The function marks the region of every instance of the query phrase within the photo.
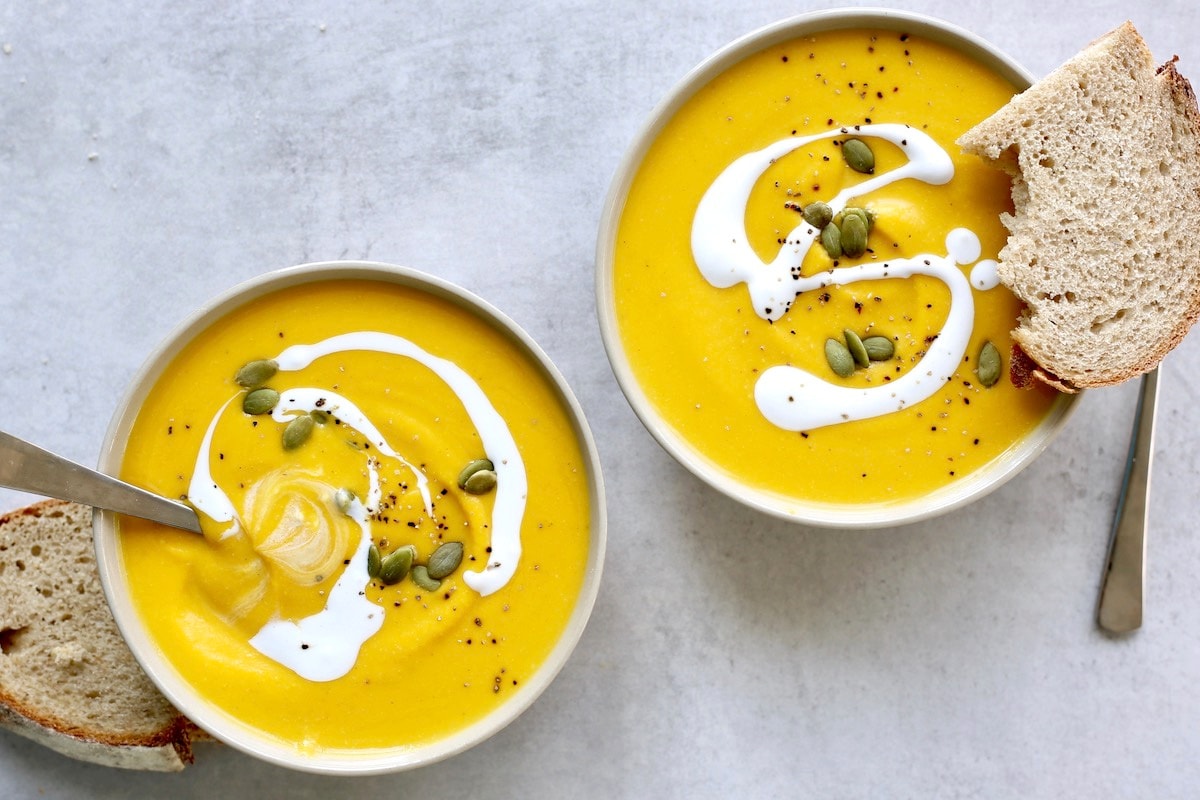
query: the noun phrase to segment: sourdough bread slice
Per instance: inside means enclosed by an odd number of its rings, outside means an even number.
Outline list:
[[[1013,381],[1038,379],[1064,391],[1117,384],[1154,368],[1182,339],[1200,314],[1200,112],[1190,83],[1177,72],[1174,59],[1156,69],[1149,48],[1128,21],[1095,42],[958,139],[961,147],[1005,170],[1011,176],[1014,214],[1003,217],[1010,236],[1000,255],[999,279],[1026,304],[1014,336]]]
[[[161,695],[136,662],[120,634],[102,592],[93,551],[90,507],[51,499],[0,517],[0,724],[68,756],[85,761],[131,769],[176,771],[192,761],[191,742],[194,726]]]

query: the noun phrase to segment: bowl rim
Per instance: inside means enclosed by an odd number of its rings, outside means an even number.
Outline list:
[[[978,500],[1008,482],[1045,450],[1069,420],[1083,393],[1058,395],[1047,414],[1028,436],[964,479],[917,499],[858,505],[839,505],[800,500],[744,484],[711,460],[664,421],[634,376],[617,326],[613,268],[617,230],[630,186],[645,156],[662,129],[697,92],[731,66],[771,46],[814,33],[857,28],[873,28],[911,33],[955,48],[1009,80],[1020,92],[1034,82],[1033,74],[987,40],[952,23],[925,14],[878,7],[848,7],[814,11],[788,17],[746,33],[712,53],[678,80],[647,116],[617,165],[602,207],[595,256],[594,286],[596,309],[603,344],[615,379],[637,418],[661,447],[697,478],[728,497],[768,515],[791,522],[830,528],[874,528],[904,525],[938,516]]]
[[[559,637],[537,670],[504,702],[482,718],[451,735],[421,744],[375,749],[330,751],[315,757],[304,756],[297,748],[242,722],[193,690],[158,651],[140,619],[125,586],[115,527],[118,514],[95,508],[93,538],[103,591],[121,633],[138,663],[165,697],[186,717],[223,743],[265,761],[304,772],[335,775],[367,775],[394,772],[431,764],[467,750],[493,736],[522,714],[553,681],[577,646],[592,612],[598,593],[607,543],[607,513],[599,453],[581,404],[551,359],[524,329],[488,301],[449,281],[412,268],[374,261],[337,260],[308,263],[269,271],[236,284],[206,302],[181,321],[154,348],[129,383],[108,425],[98,464],[100,471],[118,475],[126,441],[139,409],[138,398],[158,380],[182,347],[230,312],[266,294],[307,283],[331,280],[376,280],[412,288],[467,309],[521,349],[541,373],[564,408],[583,456],[590,506],[588,559],[575,605]]]

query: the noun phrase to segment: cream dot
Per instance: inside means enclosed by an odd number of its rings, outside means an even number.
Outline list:
[[[973,287],[979,290],[986,291],[994,288],[999,284],[998,269],[997,261],[986,259],[978,262],[973,268],[970,277],[970,282]]]
[[[976,261],[981,256],[981,244],[977,234],[965,228],[955,228],[947,234],[946,243],[947,253],[957,264],[964,265]]]

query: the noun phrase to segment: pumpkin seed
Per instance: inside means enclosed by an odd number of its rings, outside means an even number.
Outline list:
[[[851,138],[843,142],[842,149],[843,156],[849,166],[857,172],[868,174],[874,174],[875,160],[873,152],[867,144],[859,139]]]
[[[867,227],[864,221],[865,215],[861,216],[857,214],[847,214],[843,220],[841,227],[841,244],[843,253],[846,257],[855,258],[862,256],[866,250],[867,240]]]
[[[399,548],[382,559],[380,565],[379,578],[385,585],[393,585],[404,579],[408,574],[412,566],[415,555],[415,549],[411,544]]]
[[[269,413],[278,404],[280,397],[278,392],[269,388],[259,388],[249,392],[244,396],[242,406],[244,413],[252,415],[260,415]]]
[[[806,222],[818,230],[823,229],[832,220],[832,210],[829,205],[821,201],[816,201],[804,207],[802,215]]]
[[[294,418],[286,425],[282,437],[283,445],[286,450],[293,450],[304,444],[311,435],[315,424],[311,416],[305,414]]]
[[[278,368],[277,361],[264,359],[249,362],[239,369],[235,376],[235,381],[244,388],[253,390],[262,386],[276,374]]]
[[[849,216],[857,216],[861,218],[868,232],[873,228],[874,218],[873,213],[864,208],[856,207],[847,207],[841,213],[838,222],[840,225],[844,219]]]
[[[821,231],[820,240],[823,247],[831,259],[837,259],[841,257],[843,253],[841,241],[841,232],[837,225],[831,222],[824,227]]]
[[[436,549],[429,559],[426,569],[429,577],[439,580],[453,573],[460,566],[463,556],[463,544],[459,542],[446,542]]]
[[[479,495],[486,494],[496,487],[497,481],[497,474],[493,470],[487,469],[482,469],[473,473],[466,481],[463,487],[468,494]]]
[[[344,514],[349,515],[352,503],[356,498],[356,494],[350,489],[344,487],[338,489],[335,493],[334,498],[335,506]]]
[[[382,564],[380,551],[377,545],[373,543],[369,547],[367,561],[367,570],[369,578],[374,579],[379,577]]]
[[[871,361],[882,361],[889,360],[894,354],[895,350],[893,342],[885,336],[873,336],[863,339],[863,344],[868,356]]]
[[[976,373],[981,383],[986,387],[991,387],[999,380],[1002,367],[1001,357],[998,350],[991,342],[987,340],[982,347],[978,357]]]
[[[322,409],[314,409],[308,413],[316,423],[323,425],[328,423],[332,416],[329,412]]]
[[[861,338],[852,330],[847,329],[843,331],[847,348],[849,352],[858,366],[865,367],[869,366],[870,360],[864,344]]]
[[[848,377],[853,374],[855,367],[854,359],[846,345],[840,341],[830,338],[825,342],[825,353],[827,361],[835,374],[841,377]]]
[[[489,460],[485,458],[474,460],[470,462],[460,471],[457,481],[459,488],[466,488],[467,481],[476,473],[482,470],[494,470],[494,464]]]
[[[423,565],[418,565],[413,567],[411,573],[413,580],[421,589],[432,592],[438,590],[441,585],[441,581],[430,577],[427,567]]]

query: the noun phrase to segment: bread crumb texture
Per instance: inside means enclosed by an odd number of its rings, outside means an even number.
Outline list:
[[[179,769],[192,760],[190,745],[192,725],[161,695],[136,662],[120,634],[103,595],[93,551],[90,507],[51,499],[0,517],[0,724],[75,758],[121,767],[168,770]]]
[[[1030,374],[1065,391],[1116,384],[1152,369],[1181,341],[1200,313],[1200,116],[1192,86],[1177,72],[1174,59],[1156,69],[1150,49],[1128,21],[1098,40],[959,139],[964,151],[982,156],[1011,175],[1014,213],[1003,218],[1011,236],[1000,254],[999,279],[1027,304],[1013,339],[1034,363]]]

